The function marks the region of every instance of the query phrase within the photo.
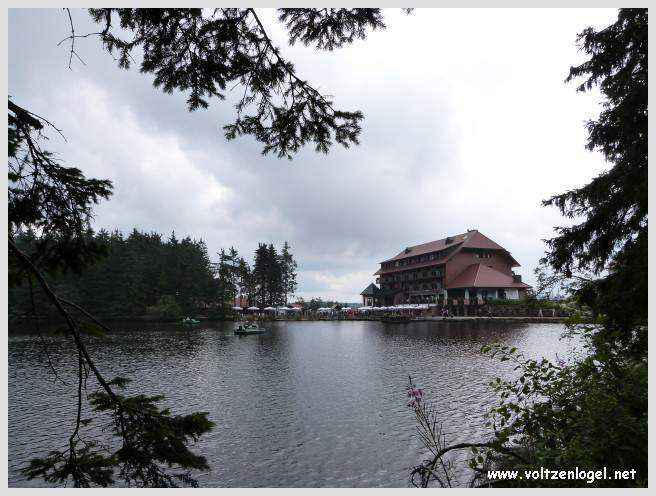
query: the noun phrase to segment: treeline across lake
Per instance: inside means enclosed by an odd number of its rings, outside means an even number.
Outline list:
[[[287,304],[297,287],[296,272],[297,264],[291,253],[289,244],[285,241],[280,254],[273,244],[260,243],[255,252],[253,266],[249,265],[244,258],[240,257],[236,249],[222,250],[219,255],[218,276],[220,290],[219,301],[236,301],[243,305],[263,307]]]
[[[48,283],[61,297],[73,302],[98,317],[105,319],[148,317],[157,319],[172,320],[181,316],[201,313],[212,318],[225,318],[234,306],[235,290],[241,290],[236,281],[248,281],[248,291],[255,305],[256,300],[282,302],[295,287],[295,263],[286,242],[280,256],[273,245],[261,245],[256,254],[253,268],[232,249],[227,253],[223,250],[218,254],[218,262],[212,262],[205,242],[187,237],[178,240],[174,232],[167,238],[156,232],[145,233],[135,229],[127,236],[117,230],[112,232],[103,230],[86,234],[101,254],[96,261],[77,272],[71,270],[48,275]],[[34,308],[42,316],[54,316],[56,311],[35,284],[24,283],[9,288],[9,319],[14,320],[34,316]],[[49,242],[28,231],[20,234],[15,241],[28,252],[34,252],[37,245]]]

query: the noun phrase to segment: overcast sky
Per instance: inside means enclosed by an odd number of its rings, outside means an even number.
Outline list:
[[[576,48],[576,35],[587,26],[603,27],[616,19],[615,10],[475,10],[419,9],[410,17],[393,10],[385,13],[388,28],[339,51],[321,52],[301,46],[289,47],[272,11],[262,11],[271,34],[302,77],[333,97],[338,108],[363,110],[365,117],[360,146],[347,150],[335,148],[327,155],[318,155],[310,147],[291,161],[260,156],[260,145],[248,137],[226,143],[221,128],[233,118],[231,106],[215,100],[207,111],[186,112],[185,94],[168,95],[152,87],[152,77],[120,69],[94,38],[78,40],[76,49],[87,65],[74,61],[68,70],[68,46],[56,44],[69,34],[68,18],[61,9],[9,11],[9,92],[17,104],[49,119],[65,132],[68,144],[54,136],[48,146],[90,176],[112,179],[115,195],[96,209],[94,226],[129,231],[133,228],[205,239],[212,259],[220,248],[234,246],[250,260],[258,242],[290,243],[299,265],[299,296],[360,301],[359,292],[372,281],[379,262],[406,247],[476,228],[509,250],[522,265],[517,270],[529,284],[534,281],[533,270],[544,251],[542,239],[552,237],[552,228],[565,222],[555,209],[541,207],[541,199],[583,184],[606,167],[600,155],[586,151],[584,122],[599,113],[599,94],[576,94],[573,84],[563,83],[569,67],[585,58]],[[84,10],[72,11],[77,33],[97,31]]]

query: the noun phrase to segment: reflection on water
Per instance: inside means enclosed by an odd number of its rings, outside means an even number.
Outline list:
[[[270,333],[253,336],[233,336],[230,325],[188,330],[172,325],[123,324],[108,339],[92,341],[89,348],[107,377],[118,375],[135,379],[127,392],[164,393],[173,412],[208,411],[217,426],[194,447],[208,458],[212,471],[197,475],[201,486],[262,487],[333,487],[406,486],[409,467],[418,463],[424,456],[415,431],[413,412],[406,406],[405,388],[410,374],[439,408],[449,443],[482,439],[481,416],[495,401],[486,385],[494,376],[511,374],[510,366],[479,354],[482,344],[495,341],[514,346],[529,356],[566,357],[574,342],[559,339],[564,326],[551,324],[516,324],[419,322],[407,324],[384,324],[377,322],[281,322],[269,324]],[[32,457],[64,445],[74,418],[74,373],[76,366],[68,343],[61,338],[47,338],[49,356],[65,385],[56,380],[45,363],[42,340],[31,334],[9,337],[9,486],[43,485],[43,481],[26,481],[18,471]],[[105,436],[96,429],[90,436]]]

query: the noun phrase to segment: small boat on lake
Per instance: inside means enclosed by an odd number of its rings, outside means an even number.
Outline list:
[[[192,318],[190,317],[186,317],[181,320],[181,324],[184,325],[195,325],[200,324],[200,321]]]
[[[266,332],[266,330],[257,326],[254,324],[243,324],[238,326],[234,330],[234,334],[237,335],[261,334]]]

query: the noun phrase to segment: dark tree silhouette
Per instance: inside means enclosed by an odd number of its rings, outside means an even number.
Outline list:
[[[106,486],[113,484],[116,470],[125,483],[138,486],[171,487],[179,482],[194,486],[197,482],[191,477],[190,470],[208,468],[206,460],[188,450],[187,443],[210,430],[214,424],[207,417],[207,412],[197,412],[189,415],[173,416],[170,411],[157,406],[162,396],[125,396],[117,392],[129,382],[125,378],[106,379],[88,351],[83,336],[99,335],[111,330],[83,308],[55,293],[47,282],[44,273],[54,274],[71,269],[77,271],[97,259],[101,251],[94,237],[88,235],[92,205],[111,194],[111,182],[86,178],[78,169],[65,167],[54,161],[52,154],[42,149],[40,133],[47,121],[15,105],[10,100],[8,124],[9,146],[9,229],[8,236],[10,284],[29,283],[31,300],[34,306],[33,287],[34,283],[65,322],[66,331],[78,360],[77,409],[74,427],[66,448],[52,450],[46,457],[33,459],[23,472],[30,478],[41,477],[48,482],[64,484],[72,482],[75,487]],[[112,431],[119,441],[119,448],[112,450],[85,436],[82,431],[93,419],[82,419],[82,407],[87,380],[91,374],[100,388],[89,396],[92,409],[97,412],[106,412],[112,420]],[[15,241],[23,229],[39,233],[39,237],[32,236],[29,253]]]
[[[605,98],[599,118],[588,122],[588,149],[601,151],[610,165],[609,169],[584,186],[550,198],[543,204],[556,206],[565,216],[578,222],[572,226],[557,228],[557,236],[547,241],[548,250],[543,261],[552,282],[568,280],[581,273],[586,275],[570,285],[576,299],[593,311],[594,325],[582,325],[574,318],[570,331],[583,337],[588,353],[572,364],[526,359],[514,348],[498,345],[485,345],[482,351],[514,364],[519,377],[509,380],[496,379],[490,385],[499,397],[499,403],[486,416],[492,431],[490,441],[445,446],[436,423],[431,424],[431,437],[421,437],[432,456],[411,471],[411,482],[425,487],[432,482],[442,483],[443,456],[454,450],[472,450],[470,465],[475,474],[472,484],[503,486],[552,486],[592,485],[585,482],[569,480],[492,480],[486,476],[489,469],[532,470],[540,466],[555,470],[569,470],[575,467],[615,468],[628,467],[636,469],[638,475],[630,480],[593,480],[596,486],[647,486],[647,263],[647,36],[648,32],[647,9],[620,9],[616,23],[598,31],[589,27],[579,35],[580,46],[590,57],[582,65],[571,67],[567,82],[583,77],[578,92],[598,86]]]
[[[304,145],[313,144],[316,151],[327,153],[334,143],[347,147],[359,143],[363,114],[359,111],[348,111],[335,108],[332,98],[321,92],[297,74],[295,67],[273,43],[255,9],[89,9],[92,19],[102,27],[101,32],[76,35],[71,21],[71,59],[74,53],[74,42],[79,37],[99,36],[103,45],[116,59],[120,68],[129,69],[134,62],[134,50],[141,50],[143,55],[139,71],[155,76],[154,85],[168,93],[178,90],[188,94],[187,103],[189,110],[208,108],[210,98],[225,99],[227,91],[240,87],[241,96],[235,106],[236,114],[234,121],[223,126],[227,140],[248,134],[264,145],[261,153],[290,158]],[[384,28],[382,9],[279,9],[279,19],[288,28],[290,45],[300,41],[321,50],[332,50],[366,37],[367,30]]]
[[[66,323],[67,332],[78,358],[77,418],[66,449],[52,451],[46,458],[34,459],[24,472],[30,477],[41,477],[52,483],[68,483],[81,487],[113,485],[115,471],[126,484],[142,486],[172,486],[179,482],[195,486],[190,470],[208,468],[205,459],[190,452],[186,445],[213,427],[205,411],[178,417],[156,407],[161,397],[124,396],[117,392],[127,384],[126,378],[106,379],[87,350],[82,337],[110,330],[87,310],[53,291],[46,277],[71,270],[80,272],[104,253],[89,229],[93,205],[112,194],[109,180],[87,179],[78,168],[64,167],[39,145],[45,126],[60,131],[45,119],[9,101],[8,133],[9,153],[9,275],[10,284],[29,283],[31,296],[34,283]],[[120,68],[130,68],[135,50],[142,50],[141,72],[155,75],[154,85],[169,93],[178,90],[188,93],[188,110],[208,107],[210,98],[225,99],[226,91],[239,86],[243,94],[236,104],[236,119],[224,127],[227,139],[249,134],[263,144],[263,152],[289,158],[306,144],[313,144],[317,151],[326,153],[335,142],[345,147],[358,143],[363,116],[361,112],[336,109],[331,98],[302,79],[273,43],[254,9],[90,9],[90,16],[103,27],[99,33],[76,34],[70,10],[66,10],[71,29],[68,67],[78,55],[75,48],[76,39],[99,36],[104,47],[117,58]],[[331,50],[365,37],[366,30],[383,28],[381,9],[280,9],[280,19],[290,31],[290,44],[298,41]],[[113,420],[113,431],[122,446],[112,452],[83,437],[80,428],[91,420],[81,418],[84,388],[89,374],[94,376],[101,388],[89,397],[94,411],[108,413]],[[27,233],[30,242],[21,246],[20,233]],[[267,286],[281,278],[268,273]],[[262,274],[244,274],[245,279],[254,279]],[[263,247],[269,259],[276,251]],[[266,288],[281,293],[282,288]]]
[[[616,23],[598,31],[588,28],[579,35],[580,46],[590,57],[585,63],[571,68],[567,81],[584,78],[577,90],[583,92],[597,86],[605,98],[602,111],[597,119],[587,122],[588,136],[587,149],[600,151],[611,167],[584,186],[549,198],[543,204],[556,206],[566,217],[583,220],[570,227],[557,227],[558,236],[548,240],[548,250],[544,261],[557,274],[568,278],[578,271],[590,271],[596,278],[581,285],[578,295],[598,313],[608,316],[606,333],[618,334],[619,339],[632,342],[638,349],[646,350],[646,331],[638,331],[638,340],[633,330],[647,322],[647,260],[648,198],[647,87],[648,71],[647,48],[647,9],[620,9]]]

